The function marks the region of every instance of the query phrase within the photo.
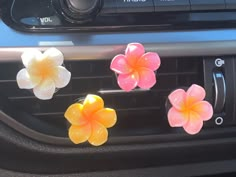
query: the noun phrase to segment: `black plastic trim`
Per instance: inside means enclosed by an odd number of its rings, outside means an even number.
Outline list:
[[[159,176],[164,177],[183,177],[207,175],[209,177],[208,175],[218,175],[216,176],[210,176],[213,177],[218,177],[222,176],[227,177],[232,177],[236,175],[231,172],[235,172],[235,168],[236,160],[228,160],[226,161],[220,161],[200,163],[190,164],[177,165],[152,168],[143,168],[127,170],[119,170],[103,172],[93,172],[89,173],[89,172],[79,174],[74,173],[68,174],[56,174],[46,175],[24,173],[0,169],[0,176],[4,177],[8,176],[23,177],[64,177],[69,175],[71,177],[103,177],[107,176],[112,177],[121,177],[119,176],[126,177],[155,177]]]
[[[214,71],[213,74],[213,79],[215,87],[215,94],[214,109],[215,113],[220,113],[224,111],[223,109],[224,109],[226,97],[226,85],[223,73],[219,71]]]

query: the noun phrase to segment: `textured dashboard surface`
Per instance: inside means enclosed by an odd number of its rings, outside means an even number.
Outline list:
[[[1,61],[6,60],[19,60],[20,55],[25,48],[30,47],[35,47],[43,49],[44,47],[53,46],[57,46],[64,54],[66,59],[98,59],[111,58],[116,54],[124,50],[127,43],[134,42],[142,42],[149,51],[157,51],[162,56],[202,56],[206,55],[211,56],[236,54],[235,50],[236,42],[236,29],[215,30],[181,31],[167,31],[163,32],[159,31],[142,32],[102,33],[72,33],[24,33],[15,31],[8,27],[0,20],[0,53],[1,51],[0,59]]]
[[[177,177],[186,177],[193,176],[208,175],[205,177],[220,177],[224,175],[226,177],[232,177],[236,175],[231,173],[229,174],[222,174],[222,173],[234,170],[236,161],[232,160],[228,160],[230,161],[215,162],[205,163],[190,165],[183,165],[167,167],[151,168],[138,169],[130,170],[124,170],[116,171],[104,172],[84,173],[79,175],[77,174],[65,174],[57,175],[53,174],[49,175],[41,174],[42,175],[33,174],[19,173],[0,169],[0,176],[3,177],[9,176],[22,177],[33,177],[31,176],[38,177],[68,177],[66,176],[75,177],[103,177],[107,176],[112,177],[121,177],[119,176],[128,177],[155,177],[159,176],[164,177],[168,177],[172,176]],[[207,176],[213,173],[216,174],[219,174],[215,176]]]

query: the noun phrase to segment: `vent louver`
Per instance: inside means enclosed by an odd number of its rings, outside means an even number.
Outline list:
[[[18,71],[24,66],[19,62],[0,63],[0,93],[2,100],[2,107],[10,112],[12,117],[18,121],[32,127],[36,130],[45,134],[63,137],[67,137],[67,125],[65,120],[63,114],[69,105],[84,97],[89,93],[98,94],[102,96],[106,104],[106,107],[111,107],[117,109],[118,121],[115,127],[109,130],[111,138],[113,137],[134,136],[153,135],[171,133],[172,129],[168,125],[166,118],[165,102],[168,94],[173,90],[180,87],[187,87],[194,83],[203,85],[203,62],[202,58],[162,58],[162,64],[160,68],[157,72],[157,84],[150,90],[136,90],[130,93],[122,92],[117,85],[115,74],[109,68],[110,60],[86,61],[66,61],[65,65],[72,73],[72,79],[69,85],[65,88],[58,90],[53,99],[48,101],[41,101],[34,97],[32,92],[27,90],[20,90],[17,85],[15,78]],[[23,114],[14,113],[14,110],[23,112]]]

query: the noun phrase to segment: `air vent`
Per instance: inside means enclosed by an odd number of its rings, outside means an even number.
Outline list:
[[[65,88],[58,90],[53,99],[48,101],[42,101],[35,98],[32,92],[28,90],[20,90],[16,84],[15,77],[18,71],[24,66],[18,62],[0,63],[0,90],[2,109],[16,120],[35,130],[48,135],[52,135],[60,137],[67,137],[67,125],[65,120],[63,114],[69,105],[84,97],[89,93],[97,94],[101,95],[104,99],[107,107],[111,107],[116,109],[118,114],[118,121],[116,126],[109,130],[111,138],[115,137],[134,136],[156,135],[173,133],[174,129],[169,128],[166,116],[165,104],[167,96],[172,90],[181,87],[187,87],[194,83],[203,85],[203,58],[162,58],[162,64],[157,73],[157,84],[150,90],[142,90],[138,89],[129,93],[124,92],[120,90],[116,82],[116,76],[109,68],[110,60],[78,61],[66,61],[65,65],[72,73],[72,80],[69,85]]]

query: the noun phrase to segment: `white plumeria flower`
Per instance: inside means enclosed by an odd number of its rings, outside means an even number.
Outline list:
[[[42,100],[47,100],[52,98],[57,88],[62,88],[69,84],[71,78],[71,74],[66,68],[62,66],[64,59],[62,52],[55,48],[51,48],[42,53],[38,50],[34,49],[29,50],[23,53],[21,57],[25,68],[19,71],[16,78],[19,88],[24,89],[32,89],[36,97]]]

